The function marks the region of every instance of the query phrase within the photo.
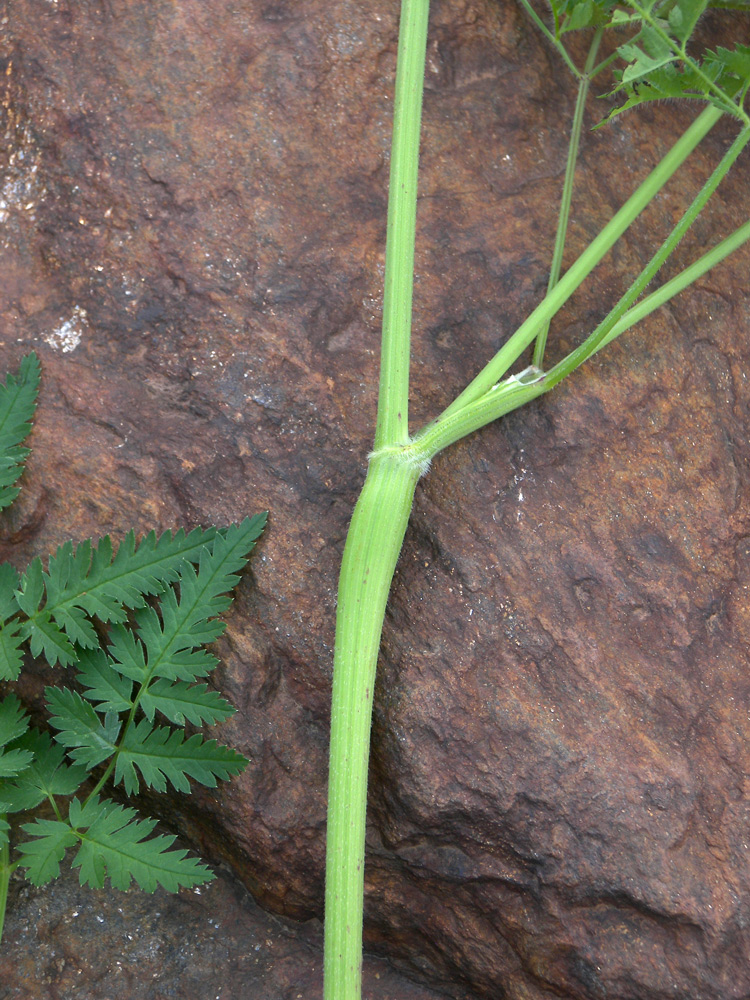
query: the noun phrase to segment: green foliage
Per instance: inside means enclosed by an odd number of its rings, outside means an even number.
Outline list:
[[[748,116],[743,106],[750,84],[750,45],[738,43],[734,49],[719,47],[701,51],[694,39],[694,31],[705,12],[713,6],[730,7],[748,13],[750,7],[745,0],[729,3],[713,3],[708,0],[550,0],[554,24],[553,39],[562,51],[562,36],[569,32],[592,28],[617,30],[616,54],[620,61],[614,72],[615,86],[610,93],[624,99],[603,121],[607,121],[627,110],[647,102],[681,99],[705,103],[748,124]],[[606,60],[592,75],[610,61]]]
[[[21,867],[34,884],[41,885],[58,876],[62,859],[70,849],[82,884],[127,888],[132,881],[150,892],[160,885],[170,891],[211,880],[212,872],[184,851],[171,849],[174,837],[152,836],[156,822],[99,795],[108,779],[128,795],[138,792],[142,783],[155,790],[189,792],[191,780],[211,787],[239,773],[248,763],[240,753],[183,727],[211,725],[229,718],[235,709],[204,682],[218,660],[203,647],[221,635],[225,626],[217,617],[231,605],[231,590],[265,524],[265,513],[223,529],[149,533],[138,542],[131,531],[116,549],[109,538],[61,545],[45,564],[36,557],[21,575],[7,563],[0,564],[0,682],[17,681],[26,653],[75,670],[76,687],[49,686],[44,695],[51,735],[32,727],[16,694],[8,693],[0,702],[0,877],[6,884],[11,870]],[[39,382],[39,362],[32,354],[23,360],[18,378],[11,375],[0,389],[0,506],[6,506],[18,494],[16,483],[29,450],[20,445],[29,431]],[[21,824],[16,862],[7,861],[11,826],[7,817],[46,804],[53,813]]]
[[[0,385],[0,509],[9,506],[18,495],[19,489],[15,485],[23,469],[23,464],[30,451],[21,445],[31,429],[30,422],[34,413],[40,377],[40,367],[36,354],[32,353],[23,359],[18,376],[8,375],[5,383]]]
[[[79,868],[80,882],[100,889],[108,876],[114,888],[126,890],[133,879],[144,891],[153,892],[160,885],[172,893],[181,887],[201,884],[213,878],[211,872],[196,859],[187,857],[185,850],[168,850],[176,838],[162,835],[148,839],[156,824],[154,819],[138,820],[136,810],[93,796],[82,803],[75,797],[70,802],[67,821],[38,819],[22,828],[31,838],[19,846],[29,880],[36,885],[44,885],[60,874],[60,862],[69,848],[78,847],[73,866]]]

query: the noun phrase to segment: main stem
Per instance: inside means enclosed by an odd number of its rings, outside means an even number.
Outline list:
[[[365,830],[370,736],[375,673],[388,594],[410,515],[416,482],[427,461],[409,442],[408,425],[409,366],[419,142],[429,6],[429,0],[402,0],[399,34],[387,231],[381,369],[375,444],[364,486],[352,517],[343,556],[338,593],[331,720],[326,873],[324,965],[324,1000],[361,1000],[361,982]]]
[[[409,447],[384,450],[372,456],[362,493],[355,507],[343,555],[338,594],[331,721],[326,876],[324,966],[324,1000],[360,1000],[361,982],[365,826],[371,719],[376,666],[389,589],[406,530],[420,468]]]
[[[408,442],[408,404],[410,351],[420,123],[425,66],[429,0],[403,0],[400,20],[394,104],[394,114],[387,224],[380,378],[375,448]]]
[[[717,109],[706,109],[516,332],[452,405],[411,440],[408,431],[408,387],[418,150],[429,0],[402,0],[389,200],[381,374],[375,444],[363,490],[355,508],[345,546],[339,583],[332,700],[326,872],[324,979],[324,1000],[361,1000],[361,980],[365,828],[371,720],[376,667],[389,590],[407,526],[417,480],[438,450],[548,390],[551,374],[514,377],[498,384],[508,368],[576,289],[722,115]],[[718,247],[711,259],[720,259],[726,248]],[[696,265],[699,271],[709,265],[703,260]],[[625,311],[631,303],[625,298],[620,307]],[[736,238],[747,239],[743,229]],[[590,344],[590,354],[600,345]]]

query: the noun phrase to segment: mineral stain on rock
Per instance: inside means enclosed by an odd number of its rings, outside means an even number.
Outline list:
[[[3,988],[13,997],[73,996],[76,954],[93,997],[113,973],[94,948],[128,933],[116,907],[143,907],[131,921],[144,932],[120,978],[122,996],[155,996],[150,970],[169,965],[176,994],[257,997],[319,995],[328,710],[336,578],[346,527],[370,450],[375,408],[397,5],[392,3],[127,0],[14,0],[0,18],[0,223],[0,363],[9,371],[32,346],[42,355],[44,382],[23,494],[2,527],[2,555],[20,567],[69,538],[225,522],[268,507],[272,519],[230,616],[217,682],[239,712],[220,734],[251,758],[251,766],[220,797],[204,789],[185,802],[148,803],[214,865],[225,861],[265,910],[251,919],[283,928],[283,948],[258,929],[256,953],[229,920],[218,937],[227,886],[199,900],[108,897],[102,934],[77,935],[79,904],[92,930],[100,902],[65,879],[57,918],[35,929],[35,893],[17,889],[1,956]],[[749,725],[748,462],[750,303],[745,250],[543,400],[440,456],[421,485],[391,600],[376,691],[367,858],[366,945],[397,963],[414,982],[368,965],[366,997],[520,1000],[740,1000],[750,994]],[[420,192],[412,406],[415,425],[436,415],[536,303],[547,281],[573,88],[520,10],[503,0],[435,0],[431,18]],[[690,108],[625,118],[587,138],[569,252],[578,252],[682,131]],[[552,330],[562,352],[592,326],[715,163],[732,131],[721,125],[683,175],[616,249]],[[702,225],[679,251],[684,265],[750,213],[750,168],[745,157]],[[191,946],[181,953],[175,928],[188,922]],[[712,45],[726,42],[709,18],[704,26]],[[30,674],[29,701],[42,683]]]
[[[69,353],[73,351],[79,346],[87,321],[87,315],[85,310],[76,305],[73,309],[71,316],[50,332],[43,336],[44,341],[53,348],[64,353]]]

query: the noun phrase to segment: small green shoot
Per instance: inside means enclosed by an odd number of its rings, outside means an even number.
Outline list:
[[[204,682],[219,661],[204,648],[222,634],[225,626],[217,617],[230,607],[232,589],[266,522],[265,513],[226,528],[146,534],[138,543],[131,531],[114,552],[110,538],[60,546],[46,563],[37,557],[20,576],[8,563],[0,564],[0,679],[6,687],[19,679],[26,653],[75,671],[76,687],[46,687],[47,722],[53,734],[34,727],[13,691],[0,700],[0,938],[6,909],[10,874],[20,867],[33,884],[42,885],[59,876],[61,859],[71,850],[81,883],[100,889],[108,878],[113,887],[126,890],[132,881],[150,893],[160,886],[170,892],[212,880],[211,870],[181,849],[173,849],[174,836],[152,835],[157,821],[101,795],[107,785],[130,797],[143,787],[189,793],[191,780],[210,787],[239,773],[248,762],[236,751],[185,727],[211,725],[229,718],[235,709]],[[21,446],[30,429],[40,377],[39,360],[31,353],[0,389],[0,506],[7,506],[19,492],[16,484],[29,450]],[[11,827],[10,817],[42,806],[47,814]]]
[[[552,23],[549,27],[529,0],[519,1],[579,83],[551,269],[545,297],[471,382],[434,420],[413,435],[408,426],[409,360],[419,138],[429,0],[402,0],[393,125],[380,383],[375,444],[363,489],[353,514],[344,552],[339,583],[332,702],[326,873],[324,1000],[360,1000],[364,877],[364,843],[371,716],[376,665],[388,593],[407,525],[417,482],[437,452],[552,389],[601,348],[692,283],[750,239],[750,220],[644,299],[644,292],[703,210],[750,141],[750,116],[745,104],[750,84],[750,45],[701,51],[693,32],[709,6],[731,7],[749,13],[743,0],[550,0]],[[580,256],[563,272],[563,262],[585,106],[592,80],[611,70],[609,99],[617,101],[597,128],[643,103],[678,99],[703,107],[695,120]],[[737,136],[675,226],[628,289],[577,348],[553,364],[545,364],[548,329],[561,308],[724,115],[737,122]],[[571,32],[588,33],[589,51],[582,69],[565,46]],[[532,364],[519,374],[507,374],[533,344]],[[598,62],[600,49],[612,53]]]

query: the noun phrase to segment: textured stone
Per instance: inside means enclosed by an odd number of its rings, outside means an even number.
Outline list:
[[[66,870],[58,881],[41,889],[14,880],[0,959],[0,979],[6,1000],[45,1000],[49,997],[83,1000],[160,1000],[177,997],[189,1000],[274,1000],[281,997],[298,1000],[322,995],[322,931],[316,920],[298,926],[262,911],[239,885],[224,874],[208,886],[174,895],[158,892],[153,897],[135,890],[124,892],[80,888],[76,874]],[[367,958],[364,966],[368,985],[364,1000],[440,1000],[436,993],[397,974],[381,959]]]
[[[226,860],[263,906],[298,921],[321,917],[327,722],[337,563],[371,441],[375,406],[396,3],[123,0],[15,0],[0,23],[4,125],[0,308],[0,363],[8,369],[32,346],[42,355],[44,382],[24,492],[4,523],[1,554],[19,565],[70,537],[233,520],[267,507],[272,519],[229,617],[217,682],[239,711],[220,733],[252,758],[244,776],[221,791],[151,805],[211,860]],[[549,396],[440,456],[419,489],[385,629],[373,742],[367,870],[366,942],[454,997],[589,1000],[738,1000],[750,992],[748,816],[748,539],[748,254],[746,249]],[[416,290],[412,414],[414,426],[437,414],[544,293],[574,94],[566,75],[515,6],[483,0],[440,0],[432,12],[425,106]],[[622,119],[585,140],[570,255],[589,240],[690,119],[686,110],[654,108]],[[677,217],[733,134],[724,123],[558,319],[550,349],[556,354],[585,334]],[[750,170],[746,156],[678,255],[683,263],[750,214]],[[32,678],[25,697],[37,702],[42,678]]]

